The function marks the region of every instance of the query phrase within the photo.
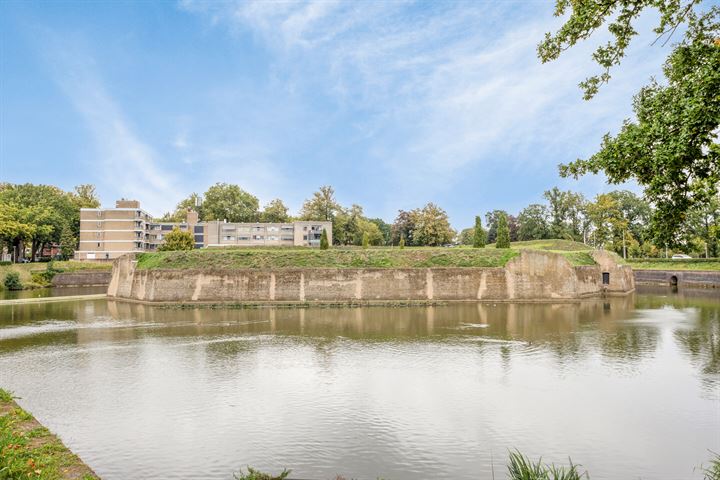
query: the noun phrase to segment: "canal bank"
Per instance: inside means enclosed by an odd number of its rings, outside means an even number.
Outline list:
[[[720,271],[679,270],[669,269],[665,270],[633,269],[634,279],[637,284],[652,285],[672,286],[694,288],[720,288]]]
[[[57,437],[44,427],[29,413],[21,408],[7,391],[0,389],[0,474],[2,478],[18,479],[23,478],[43,480],[90,480],[99,478],[80,458],[69,450]]]
[[[574,265],[562,254],[523,249],[502,267],[364,268],[204,268],[200,265],[192,265],[188,268],[139,268],[135,257],[129,254],[115,261],[108,292],[110,298],[152,303],[266,303],[270,304],[307,303],[359,304],[382,302],[447,302],[462,301],[515,302],[570,301],[606,295],[624,295],[634,291],[634,282],[631,268],[617,263],[613,255],[603,251],[591,251],[592,265]]]

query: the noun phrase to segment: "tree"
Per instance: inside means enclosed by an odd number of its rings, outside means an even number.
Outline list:
[[[543,62],[558,58],[564,50],[587,38],[606,21],[614,40],[596,50],[592,57],[605,70],[581,83],[586,99],[593,98],[601,85],[610,79],[610,69],[619,64],[633,36],[637,33],[632,24],[644,9],[655,6],[660,12],[660,23],[654,30],[665,43],[682,24],[687,25],[683,38],[673,49],[662,68],[668,84],[661,84],[654,80],[635,95],[633,105],[636,121],[625,120],[617,136],[605,135],[599,151],[587,159],[579,159],[569,164],[560,166],[561,175],[576,177],[589,173],[605,172],[611,184],[634,180],[645,189],[645,196],[655,207],[650,226],[653,236],[662,244],[672,246],[678,243],[676,233],[685,220],[688,211],[707,202],[717,193],[720,180],[720,146],[717,139],[717,130],[720,125],[720,43],[720,7],[715,5],[703,12],[698,9],[699,0],[611,0],[606,2],[557,0],[555,15],[562,16],[570,9],[570,16],[554,36],[548,33],[538,48],[538,53]]]
[[[280,199],[274,199],[267,204],[260,215],[260,219],[262,222],[273,223],[285,223],[291,220],[288,213],[288,209]]]
[[[544,192],[544,197],[548,202],[548,215],[549,219],[548,234],[550,238],[568,239],[572,240],[581,241],[585,233],[586,223],[584,214],[586,201],[582,194],[569,191],[562,191],[555,186],[553,189]]]
[[[328,240],[327,231],[323,228],[321,235],[320,244],[320,249],[322,250],[326,250],[329,248],[329,244]]]
[[[649,204],[644,200],[628,190],[618,190],[607,193],[617,204],[622,216],[627,221],[627,228],[634,238],[643,243],[650,238],[648,231],[650,218],[652,214],[652,210]]]
[[[382,236],[382,241],[381,245],[390,245],[392,242],[392,225],[388,224],[383,220],[379,218],[373,218],[367,220],[377,225],[380,232]]]
[[[357,242],[355,242],[356,245],[364,242],[366,236],[369,245],[379,246],[384,244],[384,237],[377,224],[365,218],[360,218],[358,221],[358,228],[360,235]]]
[[[547,209],[544,205],[538,204],[531,204],[520,212],[518,216],[519,229],[518,230],[518,239],[524,241],[548,238],[548,225],[547,218],[548,214]]]
[[[258,220],[258,215],[259,202],[257,198],[249,193],[244,191],[237,185],[222,183],[216,183],[205,192],[202,210],[204,216],[203,220],[226,220],[229,222],[254,222]]]
[[[341,208],[335,199],[334,194],[334,189],[330,186],[321,186],[317,192],[313,193],[313,197],[305,201],[300,212],[300,218],[303,220],[317,220],[332,221]]]
[[[60,241],[61,256],[63,260],[67,260],[73,257],[74,252],[77,247],[77,239],[73,235],[71,230],[69,226],[65,226],[61,232]]]
[[[32,239],[37,229],[36,225],[30,223],[30,215],[28,207],[19,207],[18,205],[10,203],[4,203],[0,200],[0,240],[9,250],[13,252],[13,256],[16,261],[21,256],[20,247],[21,244]]]
[[[200,195],[196,193],[191,193],[188,197],[180,201],[176,206],[174,212],[167,212],[158,220],[162,222],[167,222],[180,223],[186,221],[188,211],[192,210],[197,212],[200,220],[205,220],[205,215],[203,211],[201,199]]]
[[[473,241],[472,243],[474,248],[484,248],[486,244],[487,240],[487,235],[485,231],[482,226],[481,216],[475,216],[475,225],[473,235]]]
[[[624,218],[616,200],[610,194],[600,194],[596,196],[595,202],[588,203],[587,211],[593,230],[591,236],[592,242],[595,247],[606,247],[617,250],[618,243],[621,245],[622,239],[619,235],[627,229],[627,222]]]
[[[392,243],[398,242],[402,239],[404,243],[410,246],[414,245],[413,240],[413,236],[415,228],[415,216],[413,212],[409,211],[399,210],[396,218],[392,226]]]
[[[462,229],[458,235],[457,240],[459,244],[469,246],[473,245],[474,238],[475,232],[475,228],[473,227]]]
[[[173,230],[164,237],[164,243],[159,248],[160,251],[185,251],[194,249],[194,242],[193,235],[189,232],[180,230],[178,227],[174,227]]]
[[[485,214],[486,222],[487,226],[488,224],[487,241],[489,243],[495,243],[497,238],[497,233],[498,221],[501,216],[505,216],[507,220],[507,212],[500,210],[494,210]]]
[[[443,209],[432,203],[429,203],[421,209],[413,211],[414,221],[413,237],[415,244],[426,246],[439,246],[445,244],[450,243],[455,235],[454,231],[450,225],[447,213]]]
[[[497,231],[496,248],[510,248],[510,228],[509,230],[507,215],[501,212],[498,217],[497,226]]]
[[[31,237],[22,241],[30,241],[30,257],[33,261],[43,246],[53,243],[59,243],[62,230],[65,225],[69,226],[75,235],[79,233],[79,207],[75,201],[74,194],[66,192],[56,187],[48,185],[16,184],[0,184],[0,204],[13,204],[24,213],[24,223],[29,223],[36,227]],[[19,248],[19,244],[14,245]]]
[[[100,207],[100,201],[97,195],[95,186],[91,184],[82,184],[74,187],[74,191],[70,195],[73,202],[78,208],[96,208]]]
[[[367,232],[363,232],[362,239],[362,247],[363,249],[367,249],[369,246],[369,237]]]

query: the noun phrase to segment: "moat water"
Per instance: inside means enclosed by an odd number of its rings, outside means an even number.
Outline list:
[[[22,398],[17,401],[60,437],[104,479],[228,479],[246,464],[274,472],[291,467],[292,478],[329,479],[338,474],[358,479],[485,479],[506,478],[505,462],[509,448],[555,463],[567,463],[568,456],[588,470],[592,479],[702,479],[698,467],[720,451],[720,291],[678,292],[656,289],[625,297],[571,304],[460,304],[437,307],[265,309],[174,309],[101,300],[0,306],[0,385]]]

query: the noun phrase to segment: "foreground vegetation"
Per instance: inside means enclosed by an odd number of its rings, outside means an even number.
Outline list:
[[[0,264],[0,290],[6,289],[5,280],[10,273],[16,273],[22,289],[40,288],[50,286],[53,276],[58,273],[65,272],[73,272],[87,270],[109,270],[113,267],[111,263],[103,262],[58,261],[57,261],[52,262],[16,264]]]
[[[138,255],[138,268],[143,269],[172,268],[185,269],[269,268],[417,268],[440,267],[502,267],[512,258],[518,255],[518,251],[510,250],[488,249],[412,248],[403,249],[395,248],[370,248],[366,249],[344,248],[337,248],[326,250],[303,248],[224,248],[187,251],[145,253]]]
[[[36,421],[32,416],[17,405],[9,392],[0,388],[0,480],[21,479],[55,480],[74,479],[88,480],[99,478],[75,455],[65,447],[59,439]]]
[[[590,479],[588,471],[583,471],[581,466],[574,463],[568,458],[569,466],[543,463],[541,458],[534,462],[517,450],[509,452],[507,468],[507,479],[512,480],[573,480]],[[242,470],[233,476],[237,480],[285,480],[292,471],[285,469],[280,473],[276,475],[261,472],[248,466],[247,473]],[[712,453],[713,457],[710,461],[708,466],[700,466],[699,469],[704,476],[704,480],[720,480],[720,455]],[[347,480],[343,476],[337,475],[334,480]]]

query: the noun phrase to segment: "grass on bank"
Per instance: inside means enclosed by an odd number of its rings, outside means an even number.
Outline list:
[[[420,248],[400,248],[381,247],[365,249],[336,247],[328,250],[304,248],[224,248],[169,252],[143,253],[138,256],[138,268],[143,269],[218,269],[251,268],[263,269],[278,268],[417,268],[440,267],[502,267],[512,258],[518,255],[518,251],[497,249]]]
[[[502,267],[511,259],[517,256],[521,249],[533,249],[562,254],[574,265],[591,265],[595,263],[588,253],[592,250],[584,244],[565,240],[543,240],[513,243],[510,249],[497,249],[493,245],[483,248],[408,247],[403,249],[396,247],[374,247],[367,249],[348,247],[335,247],[328,250],[283,247],[265,248],[229,247],[170,252],[145,253],[138,255],[138,269],[199,269],[266,268],[417,268],[440,267]]]
[[[0,290],[4,289],[3,281],[9,272],[17,272],[19,276],[20,281],[25,289],[32,288],[39,288],[49,286],[49,281],[43,274],[47,269],[51,262],[36,262],[20,264],[0,265]],[[100,262],[78,261],[70,260],[68,261],[56,261],[52,262],[52,268],[58,271],[67,272],[72,272],[88,270],[112,270],[112,263],[108,262]]]
[[[54,435],[41,425],[27,412],[18,406],[9,392],[0,388],[0,480],[20,479],[61,480],[71,479],[84,480],[99,479],[96,475]]]
[[[713,271],[720,271],[720,259],[676,259],[654,258],[649,258],[645,259],[628,259],[623,262],[638,270],[690,270]]]

